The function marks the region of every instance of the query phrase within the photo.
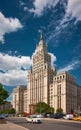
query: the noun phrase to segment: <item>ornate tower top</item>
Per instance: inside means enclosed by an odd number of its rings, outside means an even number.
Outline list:
[[[47,51],[47,46],[44,41],[43,30],[42,28],[40,31],[40,40],[38,45],[36,45],[36,49],[38,53],[41,49],[42,50]]]
[[[41,33],[40,40],[43,40],[43,30],[41,30]]]

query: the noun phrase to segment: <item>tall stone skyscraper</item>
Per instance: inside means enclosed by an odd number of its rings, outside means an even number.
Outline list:
[[[56,75],[56,70],[55,68],[51,68],[51,58],[50,54],[48,54],[47,50],[47,46],[44,42],[43,34],[41,30],[41,35],[39,43],[36,47],[35,53],[36,52],[34,56],[33,54],[33,60],[32,71],[31,69],[28,73],[28,99],[29,97],[28,102],[29,105],[28,110],[30,113],[34,112],[34,110],[36,103],[40,102],[44,102],[48,104],[49,104],[49,87],[52,82],[53,84],[53,75]]]
[[[34,113],[35,111],[35,107],[38,102],[44,102],[48,104],[52,107],[54,108],[55,112],[56,112],[58,108],[62,108],[64,113],[69,113],[72,111],[74,111],[81,110],[81,88],[78,84],[77,86],[76,80],[74,76],[65,71],[63,71],[59,73],[57,73],[56,68],[51,66],[51,56],[48,52],[47,49],[47,45],[45,44],[42,31],[41,30],[41,34],[39,43],[37,44],[35,52],[33,56],[32,55],[33,59],[32,69],[28,71],[27,84],[27,88],[18,87],[14,89],[13,94],[13,106],[16,110],[16,112]]]

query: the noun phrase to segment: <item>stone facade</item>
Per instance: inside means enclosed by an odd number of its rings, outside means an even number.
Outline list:
[[[77,109],[77,92],[76,81],[74,77],[70,74],[65,71],[63,72],[62,72],[58,74],[54,77],[53,88],[54,89],[53,92],[54,92],[53,97],[53,104],[54,102],[53,107],[55,108],[55,112],[57,108],[62,108],[64,113],[70,113],[72,110]]]
[[[51,67],[51,56],[48,52],[47,49],[47,45],[44,43],[43,34],[41,33],[40,41],[36,47],[35,53],[33,56],[33,62],[32,69],[28,71],[27,83],[28,85],[27,90],[22,89],[21,92],[23,96],[23,98],[22,97],[18,103],[17,100],[19,99],[19,95],[22,95],[17,93],[18,91],[19,93],[19,88],[15,89],[14,92],[14,102],[13,102],[15,107],[14,108],[18,107],[17,109],[19,109],[16,111],[20,111],[18,106],[14,104],[17,104],[19,105],[20,102],[22,102],[22,105],[19,106],[24,106],[22,109],[22,111],[29,113],[34,113],[35,107],[35,105],[39,102],[44,102],[48,104],[55,109],[55,113],[58,108],[62,108],[64,113],[70,113],[72,109],[73,110],[77,110],[78,105],[80,108],[81,106],[81,87],[77,86],[76,81],[76,80],[72,75],[65,71],[61,72],[57,74],[56,68],[55,67]],[[80,100],[78,96],[78,95],[80,95]],[[21,100],[23,99],[23,101]],[[24,101],[24,105],[23,103]]]
[[[27,112],[27,108],[28,102],[27,104],[28,96],[28,91],[27,90],[28,89],[24,90],[24,101],[23,99],[24,105],[24,112],[26,113]]]
[[[81,111],[81,86],[78,86],[77,84],[77,110],[80,111]]]
[[[29,100],[28,98],[28,103],[30,106],[34,105],[33,106],[37,103],[40,102],[44,102],[48,104],[49,104],[49,87],[50,85],[53,81],[53,75],[57,74],[56,73],[56,69],[51,69],[51,56],[48,54],[47,49],[47,45],[44,43],[43,36],[41,36],[40,41],[36,48],[36,53],[33,57],[33,64],[32,71],[31,69],[28,73],[28,94]],[[29,109],[29,107],[27,108],[30,113],[31,111],[31,107]]]
[[[13,107],[16,111],[16,113],[23,113],[24,111],[24,92],[27,88],[23,86],[19,85],[21,86],[17,86],[13,91]]]
[[[4,111],[9,109],[12,108],[12,103],[8,101],[4,104],[0,105],[0,111]]]

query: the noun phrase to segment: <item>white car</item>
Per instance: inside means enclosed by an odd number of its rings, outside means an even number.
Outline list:
[[[41,118],[40,118],[36,115],[31,115],[27,117],[26,118],[27,122],[34,123],[41,123]]]
[[[73,118],[73,114],[68,114],[64,116],[63,119],[70,120],[74,119]]]

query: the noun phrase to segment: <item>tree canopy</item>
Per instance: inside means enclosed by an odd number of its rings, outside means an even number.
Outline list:
[[[63,109],[62,108],[58,108],[56,111],[56,113],[63,113]]]
[[[16,112],[14,108],[9,108],[11,109],[0,110],[0,114],[4,114],[2,113],[9,114],[15,114]]]
[[[35,111],[37,113],[54,113],[54,108],[50,107],[49,105],[44,102],[40,102],[38,103],[37,103]]]
[[[6,91],[3,87],[1,83],[0,84],[0,105],[1,105],[5,103],[7,98],[8,98],[9,94],[8,91]]]
[[[16,112],[14,108],[10,108],[8,111],[8,114],[15,114]]]

